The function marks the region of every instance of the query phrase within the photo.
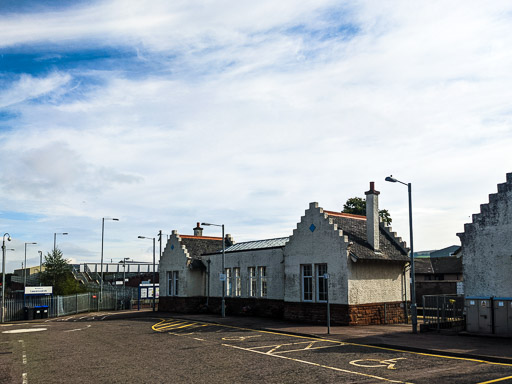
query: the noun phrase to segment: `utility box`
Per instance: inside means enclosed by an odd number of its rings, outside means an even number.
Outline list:
[[[512,298],[502,297],[494,298],[494,326],[495,334],[500,335],[512,335]]]
[[[466,330],[469,332],[491,334],[493,330],[492,317],[492,301],[490,297],[466,297],[465,303],[466,309]]]

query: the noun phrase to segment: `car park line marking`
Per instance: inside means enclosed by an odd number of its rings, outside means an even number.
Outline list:
[[[397,360],[405,360],[405,358],[396,358],[392,359],[381,360],[377,359],[363,359],[350,361],[349,364],[360,367],[374,368],[381,367],[385,367],[388,369],[392,370],[396,370],[395,366],[397,362]],[[364,362],[368,362],[371,364],[364,364]]]
[[[328,366],[304,360],[289,357],[278,354],[269,354],[265,352],[259,351],[253,349],[249,349],[227,344],[221,344],[224,346],[251,352],[288,360],[323,368],[355,375],[362,376],[388,382],[395,383],[412,384],[398,380],[394,380],[374,375],[357,372],[335,367]]]
[[[27,363],[26,349],[25,345],[24,340],[18,340],[22,347],[22,361],[23,365],[26,365]]]
[[[339,345],[331,345],[327,346],[311,347],[315,344],[322,341],[313,341],[311,342],[288,343],[254,347],[247,349],[252,350],[258,350],[270,348],[268,351],[264,352],[266,354],[278,354],[294,352],[309,350],[321,349],[328,348],[339,347]],[[276,352],[279,348],[286,346],[292,346],[303,345],[308,344],[305,348],[293,349],[285,350]]]
[[[23,373],[22,376],[22,383],[24,384],[28,384],[28,377],[27,373]]]
[[[477,384],[485,384],[494,383],[510,379],[512,379],[512,376],[507,376],[509,377],[505,377],[501,378],[488,381],[479,383]]]
[[[222,340],[229,341],[245,341],[246,339],[253,338],[261,337],[261,335],[252,335],[250,336],[239,336],[227,337],[223,337]]]
[[[344,345],[356,346],[381,350],[397,352],[407,354],[440,358],[447,359],[457,360],[480,363],[491,365],[508,366],[512,367],[512,364],[508,363],[502,363],[483,360],[472,358],[468,358],[430,353],[418,352],[378,346],[354,343],[346,342],[324,338],[320,339],[324,341]],[[308,336],[296,335],[274,331],[260,330],[240,327],[228,325],[212,323],[203,323],[211,326],[222,327],[247,331],[271,334],[280,335],[285,335],[290,337],[306,339],[312,340],[316,337]],[[195,321],[199,324],[203,322]],[[223,332],[219,330],[215,332]]]
[[[46,328],[34,328],[30,329],[19,329],[4,331],[1,333],[6,334],[10,334],[23,333],[36,332],[41,331],[45,331],[48,329]]]
[[[79,331],[87,329],[91,327],[91,325],[87,325],[85,328],[77,329],[67,330],[63,332],[70,332]]]

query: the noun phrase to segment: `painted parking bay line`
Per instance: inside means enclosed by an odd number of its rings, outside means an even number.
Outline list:
[[[260,351],[253,349],[245,348],[233,345],[225,344],[221,344],[224,346],[264,355],[279,358],[301,363],[335,371],[374,379],[385,382],[394,383],[410,384],[412,383],[396,380],[390,379],[374,375],[357,372],[344,369],[336,367],[329,366],[305,360],[292,358],[281,354],[269,354],[266,352]]]
[[[31,328],[29,329],[19,329],[4,331],[1,333],[5,334],[10,334],[25,333],[36,332],[45,331],[48,329],[46,328]]]

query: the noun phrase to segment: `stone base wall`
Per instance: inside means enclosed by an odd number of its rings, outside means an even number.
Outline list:
[[[226,297],[226,314],[229,315],[269,317],[299,322],[318,323],[326,324],[327,319],[327,303],[286,302],[279,300],[275,300],[251,298],[236,298]],[[352,305],[330,304],[331,325],[360,325],[393,324],[406,322],[404,309],[400,302],[392,302],[390,303],[383,303]],[[209,298],[207,307],[205,297],[161,297],[159,299],[159,310],[164,312],[187,313],[221,313],[221,298],[215,297]]]
[[[406,317],[403,303],[399,302],[392,302],[390,303],[379,303],[369,304],[353,305],[349,306],[349,314],[350,320],[349,325],[367,325],[390,324],[396,324],[405,322]]]

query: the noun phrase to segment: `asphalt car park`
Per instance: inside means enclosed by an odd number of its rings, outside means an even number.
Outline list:
[[[0,327],[0,383],[191,383],[257,382],[280,383],[334,382],[349,383],[501,383],[512,382],[512,365],[475,359],[461,358],[342,342],[330,339],[279,333],[211,323],[150,315],[136,318],[122,318],[106,312],[37,322],[11,324]]]

